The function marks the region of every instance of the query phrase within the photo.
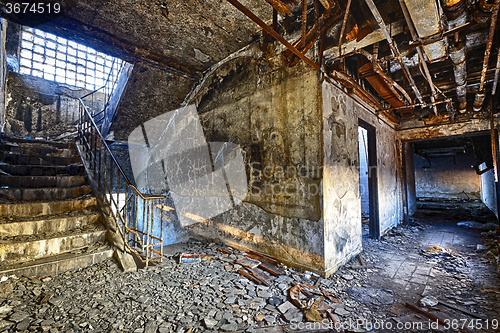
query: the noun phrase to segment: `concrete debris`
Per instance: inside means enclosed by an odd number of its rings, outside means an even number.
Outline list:
[[[115,257],[119,263],[121,267],[124,272],[133,272],[137,270],[137,266],[133,257],[131,253],[123,252],[117,249],[116,251],[115,249]]]
[[[431,296],[426,296],[419,301],[419,302],[421,306],[428,306],[433,307],[437,305],[438,304],[438,300],[435,297]]]
[[[323,278],[282,265],[283,275],[268,275],[269,286],[245,277],[237,271],[246,269],[235,262],[249,254],[222,245],[190,242],[166,255],[162,264],[123,274],[117,261],[112,258],[85,268],[56,275],[42,283],[38,278],[28,277],[10,278],[0,284],[4,297],[0,296],[0,332],[9,328],[13,331],[144,332],[273,332],[273,327],[281,329],[296,323],[327,321],[341,323],[361,319],[371,322],[390,321],[392,317],[408,313],[398,295],[411,295],[416,301],[431,294],[451,306],[462,310],[461,314],[474,313],[481,314],[481,306],[490,306],[481,295],[472,293],[470,270],[473,264],[485,266],[477,261],[469,263],[468,256],[453,247],[453,251],[440,246],[423,246],[417,241],[423,239],[417,233],[430,228],[425,226],[414,230],[410,227],[398,227],[381,241],[365,240],[363,261],[374,270],[351,270],[346,267],[359,262],[356,257],[328,278]],[[192,253],[206,253],[207,258],[194,265],[179,264],[178,257],[188,251]],[[402,250],[414,249],[406,254],[412,258],[404,267]],[[494,296],[500,295],[497,288],[483,291]],[[366,332],[369,327],[349,327],[353,331]],[[470,249],[470,253],[482,258],[487,254]],[[38,302],[46,295],[52,295],[44,305]],[[375,288],[383,279],[387,280],[383,286]],[[294,305],[292,295],[301,302]],[[433,250],[418,252],[421,248]],[[345,275],[351,275],[353,279],[346,279]],[[491,248],[497,241],[493,238]],[[402,278],[406,284],[400,285]]]
[[[458,222],[457,225],[462,227],[466,229],[472,229],[491,230],[495,230],[498,226],[497,224],[493,223],[483,223],[472,221],[464,221],[462,222]]]

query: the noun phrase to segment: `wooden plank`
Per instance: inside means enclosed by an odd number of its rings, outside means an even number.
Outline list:
[[[225,254],[230,255],[232,254],[232,252],[228,250],[223,248],[219,248],[219,252],[220,251]]]
[[[268,286],[270,286],[270,279],[263,271],[258,268],[248,268],[247,266],[247,270],[257,279],[265,285]]]
[[[237,272],[251,281],[257,284],[261,283],[260,282],[260,281],[251,275],[247,273],[241,269],[240,268]]]
[[[474,313],[449,303],[443,301],[439,301],[439,304],[441,304],[452,309],[462,312],[465,314],[472,316],[472,317],[484,320],[486,320],[486,318]]]

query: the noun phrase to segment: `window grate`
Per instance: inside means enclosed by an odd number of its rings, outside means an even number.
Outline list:
[[[112,87],[116,81],[123,61],[117,58],[98,52],[91,48],[37,29],[27,27],[23,27],[21,35],[20,64],[20,73],[34,76],[57,82],[90,90],[94,90],[103,86],[109,75]]]

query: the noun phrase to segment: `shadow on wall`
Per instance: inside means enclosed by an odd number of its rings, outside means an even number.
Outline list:
[[[138,188],[154,194],[163,194],[168,193],[168,201],[173,204],[180,226],[184,227],[196,223],[205,223],[210,219],[234,208],[244,200],[248,193],[248,186],[245,165],[243,160],[242,151],[238,145],[230,142],[206,142],[195,105],[190,105],[164,114],[146,122],[136,129],[129,135],[128,142],[131,165],[135,180]]]

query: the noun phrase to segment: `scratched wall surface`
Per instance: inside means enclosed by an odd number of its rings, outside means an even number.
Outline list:
[[[378,191],[379,206],[378,210],[381,235],[402,219],[402,209],[401,188],[398,173],[398,151],[394,129],[380,121],[371,113],[362,108],[352,99],[347,97],[331,84],[323,82],[323,127],[324,167],[323,180],[324,196],[323,200],[325,232],[325,264],[327,273],[333,272],[362,250],[361,209],[358,138],[358,119],[362,119],[376,128]]]
[[[291,264],[295,264],[320,273],[324,272],[323,230],[321,196],[321,172],[322,160],[321,137],[320,85],[315,71],[303,65],[299,65],[291,69],[285,67],[280,59],[261,60],[250,57],[241,57],[233,60],[220,67],[207,82],[194,100],[207,142],[233,142],[242,148],[246,169],[249,193],[242,204],[205,222],[188,227],[207,237],[220,239],[231,244],[269,254]]]

